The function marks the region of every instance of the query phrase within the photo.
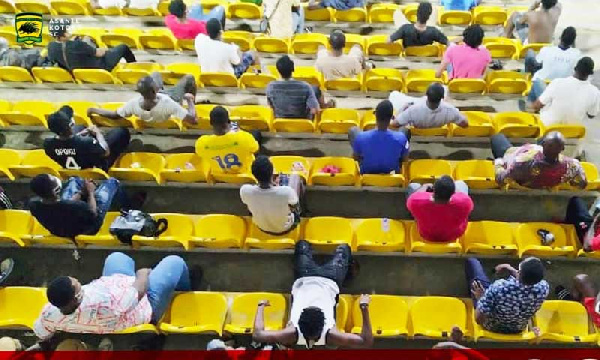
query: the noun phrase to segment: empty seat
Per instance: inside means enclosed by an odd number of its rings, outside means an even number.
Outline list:
[[[150,237],[135,235],[132,239],[132,243],[134,247],[145,246],[166,248],[175,247],[182,247],[187,250],[189,247],[189,241],[194,231],[194,227],[193,220],[189,216],[184,214],[164,213],[151,214],[154,219],[166,219],[168,223],[167,229],[157,237]],[[159,230],[163,227],[159,225]]]
[[[518,246],[519,256],[527,255],[540,256],[555,256],[574,255],[575,249],[567,240],[567,236],[564,228],[560,224],[537,222],[519,224],[517,228],[516,233],[516,241]],[[547,246],[542,244],[541,237],[538,230],[546,230],[553,234],[555,241]]]
[[[245,241],[245,247],[252,250],[253,248],[260,249],[272,250],[293,249],[295,244],[299,237],[300,230],[300,226],[298,226],[293,230],[283,235],[273,235],[265,233],[261,230],[250,220],[250,228],[249,233]]]
[[[6,177],[11,180],[15,179],[14,175],[11,172],[9,168],[12,166],[20,165],[22,160],[21,155],[18,151],[10,149],[0,149],[0,177]]]
[[[0,290],[0,328],[5,329],[17,329],[21,328],[32,329],[35,322],[39,316],[43,307],[47,303],[46,292],[46,288],[22,287],[5,287]]]
[[[276,77],[270,74],[266,74],[262,73],[258,74],[247,72],[240,77],[239,81],[241,88],[256,88],[265,89],[271,81],[276,81],[277,79]]]
[[[309,184],[316,185],[343,186],[355,185],[358,179],[358,171],[356,163],[353,158],[337,157],[323,157],[314,159],[311,170],[311,174],[309,180]],[[323,170],[329,171],[324,173]],[[333,170],[339,170],[337,172]]]
[[[145,17],[150,16],[161,16],[160,11],[159,13],[157,9],[151,8],[133,8],[125,7],[127,8],[123,8],[123,11],[126,15],[135,16]]]
[[[336,10],[334,13],[334,17],[336,22],[367,22],[367,12],[366,8],[355,7],[347,10]]]
[[[201,72],[199,64],[195,63],[172,63],[167,65],[166,65],[164,69],[160,70],[161,75],[165,84],[174,85],[185,75],[193,75],[197,84],[200,82],[200,74]]]
[[[529,84],[526,77],[526,74],[520,72],[512,71],[496,70],[498,71],[491,71],[487,72],[486,77],[488,88],[488,93],[511,94],[525,95],[525,94],[529,89]]]
[[[109,72],[103,69],[73,69],[73,75],[77,83],[82,84],[97,84],[106,85],[121,84],[121,82]]]
[[[533,50],[535,53],[539,53],[539,52],[543,47],[552,46],[552,44],[548,43],[530,43],[532,44],[527,44],[522,46],[520,52],[520,58],[525,58],[525,57],[529,50]]]
[[[27,100],[23,101],[20,101],[13,103],[12,110],[8,111],[0,111],[0,119],[6,124],[10,124],[24,126],[42,126],[47,127],[47,121],[46,116],[52,113],[56,110],[55,104],[47,101],[37,100]]]
[[[395,69],[374,69],[366,71],[364,85],[366,91],[383,91],[388,92],[396,90],[398,91],[402,91],[404,87],[404,82],[402,76],[402,71]]]
[[[50,174],[60,178],[59,169],[60,171],[61,166],[47,156],[44,150],[39,149],[37,150],[32,150],[28,151],[24,154],[20,165],[14,165],[9,167],[10,172],[16,177],[27,177],[32,178],[40,174]]]
[[[470,188],[477,189],[491,189],[498,188],[498,185],[495,179],[495,169],[492,161],[484,160],[464,160],[456,163],[454,175],[454,179],[465,181]]]
[[[275,118],[273,121],[273,130],[276,132],[294,132],[301,133],[305,132],[307,133],[311,133],[315,131],[315,124],[314,120],[304,119]]]
[[[307,219],[304,229],[304,239],[313,245],[315,248],[325,250],[332,250],[340,244],[347,244],[352,247],[353,234],[352,225],[349,219],[338,217],[325,216],[321,217],[315,217]]]
[[[80,1],[76,0],[50,0],[51,9],[58,15],[90,15],[90,10],[86,4]]]
[[[480,5],[473,8],[473,24],[490,25],[501,25],[505,23],[507,19],[507,14],[506,10],[499,6],[484,6]]]
[[[254,34],[250,32],[244,31],[224,31],[222,35],[223,42],[232,43],[238,45],[241,51],[247,51],[251,49],[253,40],[254,38]]]
[[[200,80],[205,87],[229,87],[238,88],[238,80],[233,73],[229,73],[215,72],[217,73],[202,72],[200,75]]]
[[[161,172],[165,166],[166,162],[165,158],[160,154],[142,152],[126,153],[119,161],[117,165],[112,167],[109,172],[109,174],[119,179],[131,181],[155,181],[159,184],[162,181],[160,176]]]
[[[557,131],[562,133],[565,138],[584,138],[586,133],[586,128],[584,125],[566,124],[557,124],[549,126],[545,126],[540,120],[540,124],[541,130],[540,137],[544,136],[548,133],[553,131]]]
[[[409,311],[408,306],[404,299],[398,296],[382,295],[371,295],[371,301],[369,307],[369,314],[373,335],[377,337],[387,337],[392,336],[407,335],[409,332],[407,325],[408,315]],[[352,307],[352,319],[353,327],[351,333],[360,334],[362,330],[362,317],[358,297]]]
[[[221,214],[211,214],[203,216],[196,221],[194,228],[194,234],[190,241],[190,247],[225,248],[241,248],[246,234],[246,225],[244,219],[238,216]]]
[[[356,241],[358,250],[383,252],[400,251],[405,251],[405,232],[404,225],[399,220],[385,219],[365,219],[360,223],[356,229]]]
[[[124,84],[130,84],[136,85],[141,78],[151,75],[149,71],[140,69],[129,69],[123,68],[121,69],[115,70],[114,75]]]
[[[264,308],[264,326],[265,330],[280,330],[284,327],[284,323],[286,316],[286,299],[282,294],[268,293],[262,293],[248,293],[237,295],[233,300],[230,311],[230,322],[224,326],[224,331],[233,334],[248,334],[252,333],[253,329],[254,320],[257,309],[258,302],[262,300],[269,300],[270,306]]]
[[[322,111],[320,117],[319,128],[322,132],[342,134],[347,134],[350,128],[360,125],[360,117],[358,111],[353,109],[348,109],[330,108]]]
[[[223,327],[227,313],[228,307],[227,299],[223,294],[215,292],[194,291],[176,294],[171,303],[159,326],[160,330],[167,333],[185,334],[210,333],[222,334]]]
[[[274,117],[273,111],[269,106],[253,105],[241,105],[233,108],[230,112],[230,119],[237,122],[242,129],[247,130],[254,130],[269,131]]]
[[[537,136],[540,130],[535,118],[533,115],[525,112],[502,112],[496,114],[493,119],[494,125],[497,133],[502,133],[508,137],[533,137]]]
[[[402,54],[403,50],[402,42],[400,40],[390,43],[388,40],[390,35],[373,35],[368,38],[367,43],[367,49],[366,53],[370,56],[392,56],[396,57]]]
[[[123,245],[115,236],[110,233],[110,227],[112,223],[120,214],[119,212],[107,212],[105,216],[104,221],[99,231],[94,235],[80,235],[76,236],[76,242],[81,246],[91,245],[98,246],[109,247],[113,247]]]
[[[162,181],[168,181],[188,183],[201,182],[206,182],[206,170],[200,157],[193,153],[182,153],[180,154],[170,154],[166,155],[166,159],[165,167],[160,172],[160,177]]]
[[[166,29],[151,29],[139,35],[139,42],[142,47],[147,50],[177,50],[177,42],[170,30]]]
[[[399,7],[397,4],[391,3],[375,3],[370,7],[368,15],[368,23],[393,23],[394,21],[393,17],[394,13]]]
[[[432,159],[420,159],[409,162],[409,182],[424,183],[433,183],[437,179],[444,175],[452,176],[452,168],[450,163],[446,160]]]
[[[453,93],[470,94],[482,94],[485,92],[487,85],[485,81],[481,79],[454,78],[448,83],[448,87],[449,91]]]
[[[112,28],[109,33],[103,34],[101,36],[102,41],[107,47],[112,48],[117,46],[121,44],[126,44],[132,49],[140,49],[139,36],[143,34],[142,30],[134,28]]]
[[[231,18],[248,19],[263,19],[263,8],[253,3],[239,2],[233,2],[228,5],[228,12]]]
[[[363,86],[362,75],[360,74],[354,77],[333,79],[325,81],[325,88],[329,90],[346,91],[360,91]]]
[[[444,78],[437,78],[435,75],[435,70],[431,69],[418,69],[416,70],[408,70],[405,74],[405,80],[406,92],[425,93],[426,89],[432,84],[435,83],[444,84]]]
[[[289,53],[290,49],[290,45],[289,40],[285,39],[276,38],[264,35],[262,35],[255,38],[253,43],[253,47],[259,52],[272,53],[281,53],[285,54]]]
[[[360,175],[360,184],[363,186],[392,187],[403,187],[405,184],[405,178],[403,174],[389,173],[391,174],[364,174]]]
[[[457,136],[472,137],[488,137],[494,134],[494,126],[490,115],[484,112],[478,111],[465,111],[461,113],[467,118],[468,122],[468,127],[464,128],[454,125],[452,132],[452,136],[457,137]]]
[[[467,316],[465,304],[460,300],[456,298],[432,296],[426,297],[422,297],[415,301],[410,308],[409,314],[410,322],[413,326],[409,330],[409,336],[424,336],[432,338],[440,338],[447,339],[453,327],[457,326],[464,331],[466,330]]]
[[[331,8],[325,8],[309,9],[308,6],[305,10],[305,20],[310,21],[331,21],[334,19],[334,15],[336,10]]]
[[[491,55],[495,59],[517,59],[519,54],[518,50],[519,44],[518,40],[504,38],[502,37],[487,37],[483,39],[483,45],[487,48]]]
[[[87,110],[90,108],[96,108],[99,106],[97,103],[89,101],[69,101],[67,102],[63,102],[56,105],[56,107],[60,109],[63,106],[70,106],[73,110],[73,118],[76,124],[78,125],[89,126],[93,124],[87,114]]]
[[[42,82],[47,83],[74,83],[75,81],[71,74],[67,70],[57,67],[32,67],[32,72],[35,78]]]
[[[490,221],[480,221],[478,222],[469,222],[466,232],[462,237],[462,240],[465,253],[484,254],[496,255],[505,254],[513,255],[517,253],[517,248],[511,225],[509,223]]]
[[[270,161],[272,162],[275,174],[297,174],[301,176],[306,180],[309,178],[310,165],[307,159],[303,157],[299,156],[271,156]]]
[[[109,7],[105,8],[96,8],[92,9],[94,14],[94,15],[109,16],[119,16],[123,15],[122,10],[118,7]]]
[[[404,47],[404,57],[439,57],[441,50],[440,46],[435,43],[430,45],[416,46]]]
[[[589,330],[587,309],[581,303],[573,301],[549,300],[545,300],[540,308],[534,317],[534,322],[541,332],[541,339],[559,342],[576,343],[582,342],[585,343],[596,343],[598,334]]]
[[[409,253],[413,252],[436,253],[462,253],[462,246],[459,238],[454,241],[444,243],[440,242],[434,242],[428,241],[422,238],[418,230],[417,222],[410,222],[406,225],[409,226],[409,245],[407,249]]]
[[[468,11],[448,10],[444,10],[444,8],[440,6],[438,9],[438,24],[443,25],[470,25],[472,18],[472,13]]]
[[[598,170],[594,164],[589,162],[581,162],[581,164],[584,170],[586,175],[586,179],[588,183],[586,187],[587,190],[598,190],[600,187],[600,182]]]
[[[22,237],[30,233],[33,225],[33,219],[28,211],[7,209],[9,210],[0,210],[0,243],[15,243],[21,246],[25,246],[28,244],[22,240]]]
[[[0,14],[12,14],[16,12],[16,10],[12,2],[8,0],[0,0]]]
[[[323,34],[317,33],[304,33],[302,34],[296,34],[293,39],[292,45],[292,49],[295,54],[316,54],[320,46],[327,48],[329,42],[327,36]]]

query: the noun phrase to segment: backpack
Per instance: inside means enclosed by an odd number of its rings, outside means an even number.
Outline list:
[[[167,219],[162,218],[155,220],[148,214],[138,210],[127,210],[122,212],[112,223],[109,230],[111,234],[116,236],[122,243],[132,245],[132,236],[137,235],[148,237],[156,237],[165,232],[168,227],[168,223]]]

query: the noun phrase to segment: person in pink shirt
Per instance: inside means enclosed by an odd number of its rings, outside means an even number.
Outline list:
[[[484,75],[488,65],[492,60],[491,54],[485,47],[481,46],[484,36],[484,32],[480,25],[472,25],[464,30],[463,35],[464,44],[456,45],[450,45],[446,51],[436,75],[440,78],[444,70],[448,70],[448,76],[449,80],[456,78],[480,78]]]
[[[475,206],[468,194],[468,185],[462,181],[454,181],[450,176],[443,176],[432,184],[423,184],[411,183],[408,187],[407,209],[413,214],[419,233],[423,239],[433,242],[451,242],[463,235],[467,228],[469,216]]]
[[[187,12],[187,7],[183,0],[172,0],[169,6],[169,14],[165,18],[165,24],[177,39],[195,39],[198,34],[207,34],[206,26],[206,22],[210,19],[214,18],[220,21],[223,29],[225,26],[225,8],[219,5],[213,8],[209,13],[205,14],[201,4],[197,4],[193,6]]]

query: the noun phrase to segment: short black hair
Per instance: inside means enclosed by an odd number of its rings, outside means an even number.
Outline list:
[[[564,45],[569,46],[569,47],[574,45],[576,38],[577,34],[575,28],[570,26],[564,29],[561,35],[561,43]]]
[[[595,65],[593,60],[589,57],[582,57],[578,62],[575,67],[575,71],[581,75],[585,77],[587,77],[594,74],[594,69]]]
[[[136,91],[145,97],[155,90],[155,87],[158,87],[158,83],[157,85],[155,81],[151,76],[146,76],[140,79],[139,79],[136,85]]]
[[[49,174],[39,174],[33,178],[30,182],[30,187],[31,191],[35,193],[38,196],[42,198],[51,198],[54,194],[55,184],[51,180]]]
[[[211,111],[209,115],[210,120],[210,124],[213,126],[224,126],[230,122],[230,120],[228,110],[221,106],[215,106]]]
[[[481,26],[477,24],[475,24],[466,28],[463,32],[463,39],[465,43],[469,46],[473,48],[478,48],[482,43],[484,36],[484,32]]]
[[[183,0],[172,0],[169,5],[169,13],[177,17],[178,18],[183,18],[185,15],[187,6]]]
[[[548,10],[552,8],[557,4],[557,0],[541,0],[542,6],[544,9]]]
[[[432,13],[432,5],[428,2],[424,2],[420,3],[417,9],[417,21],[422,24],[426,24],[429,19]]]
[[[329,39],[330,44],[332,49],[336,50],[340,50],[344,48],[346,44],[346,40],[345,35],[341,30],[337,29],[331,32]]]
[[[273,174],[273,165],[267,156],[263,155],[258,155],[252,164],[251,170],[253,175],[259,183],[268,183],[271,181]]]
[[[534,285],[541,281],[544,277],[545,269],[543,264],[539,258],[533,257],[529,257],[521,262],[520,267],[519,273],[521,282],[526,285]]]
[[[214,40],[215,39],[217,39],[222,30],[222,28],[221,24],[219,20],[214,18],[212,18],[208,20],[206,24],[207,32],[210,38]]]
[[[389,124],[393,116],[394,111],[393,104],[388,100],[382,100],[377,106],[374,113],[376,118],[377,123],[385,123]]]
[[[72,116],[73,118],[73,110],[69,105],[64,105],[57,111],[53,113],[48,116],[48,129],[58,135],[61,135],[67,132],[70,127]]]
[[[435,104],[439,104],[444,97],[445,93],[445,89],[444,88],[441,84],[437,83],[433,83],[427,88],[426,93],[427,99],[430,103]]]
[[[72,282],[70,278],[66,276],[60,276],[62,277],[55,278],[49,285],[47,289],[47,297],[49,302],[56,307],[60,309],[68,305],[75,297],[75,290],[73,286]]]
[[[49,21],[49,31],[52,37],[57,38],[59,38],[63,36],[69,31],[71,24],[71,19],[67,18],[54,18]]]
[[[322,310],[316,307],[307,307],[301,312],[298,322],[298,326],[302,334],[305,339],[319,339],[321,335],[325,322],[324,314]]]
[[[282,78],[287,79],[291,78],[295,68],[293,60],[287,55],[284,55],[278,59],[276,63],[276,67],[278,71]]]
[[[449,201],[452,196],[455,192],[455,186],[454,181],[449,175],[444,175],[435,181],[433,187],[434,196],[436,200]]]

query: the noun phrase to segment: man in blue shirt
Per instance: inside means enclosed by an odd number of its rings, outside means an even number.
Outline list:
[[[449,10],[468,11],[474,7],[479,5],[481,2],[481,0],[442,0],[440,5],[443,5],[445,10]]]
[[[389,100],[385,100],[379,103],[375,111],[375,115],[377,124],[377,129],[361,132],[356,126],[349,130],[349,139],[353,149],[355,159],[359,161],[360,165],[360,170],[362,174],[388,174],[392,172],[400,173],[401,166],[401,162],[407,158],[409,153],[409,145],[410,133],[408,129],[404,129],[401,131],[392,131],[388,129],[390,122],[393,117],[393,105]]]

